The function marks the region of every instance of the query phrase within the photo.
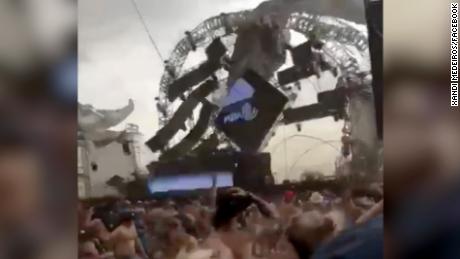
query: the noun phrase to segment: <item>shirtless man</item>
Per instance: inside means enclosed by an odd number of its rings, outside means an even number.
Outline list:
[[[300,259],[301,258],[310,258],[313,254],[314,251],[319,245],[332,238],[334,233],[334,222],[328,217],[316,210],[313,210],[302,214],[292,219],[290,226],[287,229],[287,234],[289,241],[294,247]]]
[[[286,226],[290,224],[290,220],[294,217],[300,214],[301,214],[301,210],[296,206],[295,207],[296,194],[292,191],[286,191],[283,198],[282,202],[278,205],[278,209],[280,216],[281,221],[284,226]]]
[[[140,242],[135,226],[133,219],[133,215],[126,213],[121,216],[121,223],[112,233],[108,233],[107,240],[113,245],[113,249],[114,253],[116,259],[133,259],[138,258],[136,251],[139,251],[143,258],[148,258]]]
[[[252,204],[256,205],[259,210],[264,216],[274,218],[279,218],[277,211],[264,201],[253,194],[238,188],[232,188],[222,195],[219,196],[217,200],[217,210],[213,222],[216,231],[208,238],[205,243],[209,243],[221,248],[217,251],[223,253],[215,258],[223,258],[246,259],[253,258],[252,251],[253,253],[252,246],[256,237],[248,231],[241,230],[238,226],[237,217]],[[228,254],[228,248],[232,254]]]

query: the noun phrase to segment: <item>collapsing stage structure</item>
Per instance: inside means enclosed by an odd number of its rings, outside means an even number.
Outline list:
[[[160,161],[173,161],[179,158],[223,150],[256,154],[261,152],[277,127],[281,125],[298,124],[304,121],[331,116],[337,121],[343,120],[342,156],[351,157],[366,168],[375,161],[378,147],[378,140],[375,119],[374,100],[368,34],[368,27],[364,25],[365,13],[353,16],[345,12],[330,15],[302,12],[287,0],[276,0],[262,3],[257,9],[233,13],[224,13],[206,20],[192,30],[185,32],[183,39],[178,42],[165,64],[165,70],[160,83],[160,94],[156,97],[160,129],[147,143],[152,151],[161,152]],[[331,90],[317,92],[317,103],[294,108],[292,106],[302,90],[300,80],[315,76],[320,77],[328,70],[337,80],[336,86]],[[206,60],[192,69],[183,69],[188,54],[205,47]],[[289,39],[291,30],[304,35],[307,41],[297,46],[291,46]],[[279,70],[286,62],[287,55],[291,56],[293,66]],[[181,130],[186,134],[180,141],[173,137]],[[303,1],[292,1],[297,4]]]

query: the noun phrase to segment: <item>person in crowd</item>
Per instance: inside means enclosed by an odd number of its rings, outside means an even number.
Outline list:
[[[239,216],[244,215],[244,212],[253,204],[260,212],[264,217],[275,219],[279,219],[278,211],[268,203],[259,197],[253,194],[238,188],[233,188],[226,191],[218,196],[216,207],[217,209],[213,219],[213,224],[215,231],[210,237],[208,241],[216,243],[221,247],[226,247],[231,250],[232,258],[239,259],[253,258],[253,247],[254,243],[257,238],[254,234],[242,228],[241,224],[239,224],[237,220]]]
[[[107,252],[103,247],[93,229],[89,229],[87,230],[80,230],[78,238],[79,242],[78,252],[79,258],[86,259],[110,259],[114,258],[113,252]]]
[[[380,216],[383,209],[383,201],[381,193],[376,195],[371,191],[346,191],[344,195],[337,195],[329,191],[307,191],[306,195],[287,190],[282,196],[282,200],[277,206],[273,201],[277,201],[276,194],[263,199],[253,193],[237,188],[222,189],[216,196],[214,205],[209,208],[196,200],[169,199],[161,201],[153,201],[130,203],[123,201],[118,203],[118,208],[111,206],[102,206],[108,214],[120,218],[121,223],[111,232],[107,230],[103,221],[93,215],[94,208],[85,210],[83,205],[80,215],[80,229],[84,231],[80,241],[80,258],[139,258],[168,259],[287,259],[334,258],[330,256],[339,250],[352,255],[356,252],[348,242],[357,236],[369,235],[372,242],[368,245],[375,246]],[[144,230],[144,245],[140,241],[139,230]],[[327,193],[328,198],[323,197],[323,193]],[[359,259],[368,257],[349,257]]]
[[[330,218],[326,217],[316,210],[314,211],[307,212],[293,218],[290,225],[287,230],[288,241],[292,244],[300,259],[307,258],[311,258],[315,250],[321,243],[330,238],[331,238],[334,231],[334,223]]]
[[[107,247],[111,249],[116,259],[127,259],[148,258],[147,254],[144,250],[139,238],[134,221],[135,215],[131,212],[122,212],[119,216],[119,224],[113,231],[109,231],[102,221],[103,220],[97,219],[91,220],[90,223],[91,231],[94,231],[94,236],[101,242],[101,246]]]
[[[47,253],[45,246],[48,240],[52,239],[52,234],[50,224],[47,215],[43,213],[43,209],[46,203],[46,196],[42,187],[41,177],[45,170],[41,161],[34,142],[19,128],[13,127],[7,124],[0,125],[0,248],[0,258],[28,258],[41,257],[43,253]]]
[[[291,191],[286,191],[284,194],[281,204],[279,204],[278,209],[281,219],[281,220],[284,225],[288,225],[292,217],[293,217],[297,215],[302,211],[295,205],[296,197],[296,196],[295,192]]]

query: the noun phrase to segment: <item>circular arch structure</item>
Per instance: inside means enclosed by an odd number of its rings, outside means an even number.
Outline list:
[[[303,12],[299,13],[291,13],[286,28],[302,34],[307,37],[314,31],[318,39],[322,40],[326,42],[325,54],[340,70],[342,74],[351,74],[363,71],[370,71],[369,53],[368,44],[368,37],[366,27],[343,19],[326,16],[313,15]],[[165,64],[165,72],[162,77],[160,83],[160,90],[158,99],[159,119],[160,128],[172,117],[171,104],[166,96],[168,86],[174,79],[173,75],[181,75],[188,71],[183,71],[184,64],[189,53],[195,49],[207,46],[214,38],[219,37],[225,38],[226,37],[236,36],[235,32],[240,26],[248,21],[251,11],[245,11],[223,14],[209,18],[200,24],[191,31],[186,33],[186,36],[177,43],[171,54]],[[350,47],[354,48],[357,51],[350,50]],[[276,79],[271,81],[276,85]],[[230,50],[234,46],[228,46]]]

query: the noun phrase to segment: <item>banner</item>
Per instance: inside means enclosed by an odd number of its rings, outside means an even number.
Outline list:
[[[216,125],[218,129],[222,131],[239,147],[244,151],[258,151],[271,128],[282,112],[288,100],[283,94],[255,73],[250,71],[245,74],[242,78],[238,79],[230,89],[228,94],[223,103],[223,107],[216,120]]]

